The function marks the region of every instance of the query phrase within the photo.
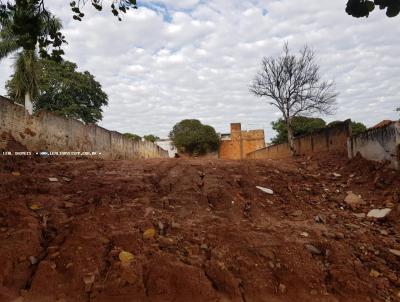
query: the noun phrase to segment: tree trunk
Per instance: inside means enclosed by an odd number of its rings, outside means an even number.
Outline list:
[[[294,136],[292,127],[289,120],[288,122],[287,120],[286,127],[287,125],[288,138],[288,142],[290,150],[291,155],[293,156],[295,155],[294,142]]]
[[[31,116],[33,112],[33,104],[31,100],[31,97],[29,92],[26,92],[25,95],[25,108],[28,112]]]

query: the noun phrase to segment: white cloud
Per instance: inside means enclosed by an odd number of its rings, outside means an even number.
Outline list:
[[[141,135],[150,133],[166,136],[174,124],[185,118],[198,118],[212,125],[219,131],[228,131],[230,122],[242,122],[244,127],[255,128],[264,127],[269,138],[273,136],[269,123],[279,117],[279,113],[264,100],[251,96],[247,86],[259,67],[262,57],[279,55],[284,41],[289,41],[291,47],[296,49],[307,43],[317,51],[323,77],[327,79],[335,79],[339,93],[337,114],[326,120],[353,118],[370,126],[386,118],[397,118],[394,108],[400,106],[399,82],[400,48],[397,42],[400,31],[397,18],[389,19],[382,12],[376,11],[367,19],[354,19],[344,12],[345,1],[315,0],[298,0],[295,5],[291,0],[270,1],[264,0],[241,1],[237,0],[184,0],[180,1],[160,0],[125,15],[122,22],[118,22],[107,9],[100,13],[89,7],[85,9],[87,15],[82,22],[72,21],[68,5],[63,0],[55,0],[47,3],[63,21],[65,34],[69,44],[66,48],[66,58],[77,63],[80,70],[89,70],[102,84],[104,89],[109,95],[109,106],[104,109],[104,118],[100,125],[113,130],[134,132]],[[11,72],[11,59],[1,62],[0,82],[4,83]]]
[[[170,9],[183,9],[185,10],[192,9],[201,1],[197,0],[182,0],[178,1],[174,0],[159,0],[153,2],[161,4],[163,5]]]

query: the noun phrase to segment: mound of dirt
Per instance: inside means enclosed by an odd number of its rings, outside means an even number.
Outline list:
[[[396,301],[400,299],[399,256],[393,251],[400,250],[398,211],[400,182],[399,172],[359,159],[349,162],[345,157],[298,158],[294,161],[222,161],[210,159],[179,159],[116,161],[49,159],[3,160],[0,164],[0,301],[27,301],[31,302],[62,301],[125,301],[273,301]],[[365,214],[373,208],[392,208],[390,215],[382,219],[367,218]],[[344,200],[350,191],[362,199],[363,203],[351,208]]]

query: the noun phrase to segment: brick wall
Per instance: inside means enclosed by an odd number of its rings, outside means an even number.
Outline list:
[[[347,154],[347,140],[351,135],[351,120],[346,121],[317,131],[310,135],[299,137],[294,139],[294,147],[296,155],[311,155],[315,153],[326,152],[342,154]],[[252,152],[247,155],[247,158],[256,159],[278,159],[291,157],[290,149],[287,143],[284,144],[272,145],[262,149]]]
[[[151,142],[145,141],[136,142],[131,139],[126,138],[121,134],[117,132],[108,130],[93,124],[86,125],[79,121],[59,116],[49,112],[41,112],[32,116],[27,113],[23,106],[16,104],[5,98],[0,96],[0,149],[8,151],[20,151],[24,150],[33,151],[49,151],[60,152],[64,151],[97,152],[102,152],[101,157],[107,159],[125,159],[167,157],[169,153]]]
[[[219,149],[219,158],[222,159],[241,159],[241,147],[239,139],[234,141],[230,140],[224,140],[223,142],[222,140]]]
[[[264,130],[259,130],[241,131],[241,123],[231,123],[231,130],[230,139],[226,140],[221,140],[219,152],[219,159],[245,159],[247,154],[254,151],[265,147]]]

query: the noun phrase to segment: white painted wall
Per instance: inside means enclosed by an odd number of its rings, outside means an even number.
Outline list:
[[[386,160],[391,162],[391,166],[396,169],[400,169],[400,122],[393,122],[393,123],[384,128],[372,129],[364,133],[349,138],[348,143],[348,154],[350,159],[358,153],[363,157],[369,160],[380,161]]]
[[[176,153],[177,155],[177,149],[172,145],[172,141],[168,139],[163,139],[155,142],[155,144],[162,148],[163,149],[168,151],[168,154],[170,158],[176,157],[175,156]]]

